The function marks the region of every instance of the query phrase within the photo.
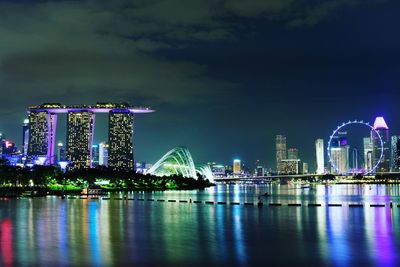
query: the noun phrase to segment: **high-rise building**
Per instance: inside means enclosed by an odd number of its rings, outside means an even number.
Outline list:
[[[300,160],[298,159],[283,159],[281,162],[281,166],[282,168],[280,174],[286,174],[284,175],[291,174],[299,174],[299,168]]]
[[[331,148],[330,153],[331,153],[332,167],[331,172],[337,174],[346,174],[348,173],[350,168],[349,163],[349,153],[350,147],[347,145],[344,146],[334,147]]]
[[[256,175],[257,177],[261,177],[264,176],[265,172],[264,171],[264,167],[260,166],[257,166],[256,169]]]
[[[364,137],[363,140],[363,148],[364,164],[364,168],[366,172],[367,172],[371,171],[373,167],[372,164],[372,153],[373,147],[371,139],[371,137]]]
[[[99,145],[97,144],[93,144],[92,147],[92,167],[96,167],[99,166]]]
[[[94,118],[94,113],[89,111],[81,110],[83,111],[74,111],[68,112],[67,119],[67,152],[66,156],[69,163],[69,169],[73,170],[76,169],[83,169],[91,167],[91,158],[93,138]]]
[[[109,147],[107,143],[105,142],[101,142],[99,145],[99,165],[102,166],[108,166],[108,147]]]
[[[298,150],[297,148],[289,148],[288,151],[288,155],[287,153],[288,157],[286,158],[291,159],[299,159],[299,155]]]
[[[391,171],[394,172],[399,172],[400,170],[400,136],[392,136],[391,139]]]
[[[23,157],[26,157],[27,155],[28,150],[29,136],[29,119],[25,119],[23,123],[22,132],[22,153]]]
[[[58,163],[61,162],[62,162],[66,161],[66,151],[65,147],[63,143],[59,142],[57,145],[57,149],[56,160]]]
[[[56,129],[57,115],[46,111],[37,110],[39,111],[29,111],[29,138],[27,154],[28,160],[36,163],[38,158],[42,158],[41,162],[46,165],[54,164],[54,153],[55,133]]]
[[[324,150],[324,140],[322,139],[317,139],[315,143],[316,153],[316,162],[317,168],[316,173],[319,174],[323,174],[325,173],[325,169]]]
[[[304,174],[308,174],[309,172],[309,168],[308,163],[304,162],[303,161],[302,168],[302,173]]]
[[[120,110],[112,110],[109,115],[109,139],[108,162],[108,166],[113,169],[120,170],[133,170],[134,166],[133,149],[133,123],[134,118],[133,114],[127,109],[122,109]]]
[[[287,159],[286,140],[286,136],[284,135],[276,135],[276,161],[277,171],[278,173],[282,173],[284,169],[283,167],[282,160],[283,160]]]
[[[374,123],[374,127],[375,131],[371,131],[371,139],[373,147],[372,154],[372,165],[375,166],[378,162],[381,157],[381,153],[383,156],[379,165],[376,170],[378,172],[390,172],[390,146],[389,133],[389,129],[383,117],[377,117]],[[382,152],[380,138],[376,135],[379,134],[382,140],[383,144],[383,154]]]
[[[241,160],[239,159],[235,159],[233,162],[233,173],[237,175],[241,173]]]

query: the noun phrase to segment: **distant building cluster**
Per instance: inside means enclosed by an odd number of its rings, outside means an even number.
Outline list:
[[[308,173],[308,165],[305,161],[301,166],[301,160],[299,157],[299,150],[296,148],[291,148],[287,149],[287,139],[285,135],[276,135],[276,173],[280,175],[297,174],[304,173],[304,172]]]
[[[330,157],[329,166],[324,166],[321,157],[323,157],[321,147],[317,145],[317,168],[319,171],[326,167],[330,173],[342,175],[350,174],[380,172],[398,172],[400,169],[400,147],[399,136],[390,136],[388,127],[383,117],[377,117],[372,125],[362,122],[356,121],[352,123],[364,124],[371,127],[370,135],[362,138],[362,148],[352,147],[349,140],[348,131],[338,131],[331,137],[331,141],[329,149]],[[319,139],[321,143],[324,140]],[[351,124],[352,122],[347,123]]]

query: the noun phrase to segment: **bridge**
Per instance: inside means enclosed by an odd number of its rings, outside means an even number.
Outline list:
[[[262,182],[266,182],[276,180],[281,180],[300,179],[302,180],[317,179],[322,177],[326,175],[312,174],[299,174],[295,175],[284,175],[264,176],[243,177],[215,177],[214,180],[216,182],[221,182],[238,181],[242,181],[257,182],[255,181]]]
[[[320,179],[327,174],[297,174],[295,175],[279,175],[261,176],[255,177],[257,176],[249,177],[215,177],[214,180],[216,182],[229,182],[234,181],[247,182],[245,181],[252,182],[260,182],[283,181],[287,181],[292,179],[311,180],[316,180]],[[399,180],[400,176],[400,172],[378,172],[372,175],[363,176],[372,179],[378,176],[392,178]],[[348,175],[335,175],[336,178],[346,178],[350,179],[354,177],[353,173]]]

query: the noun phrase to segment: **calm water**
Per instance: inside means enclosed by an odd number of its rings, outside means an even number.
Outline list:
[[[400,185],[361,186],[351,185],[317,186],[314,190],[300,189],[294,186],[221,185],[204,191],[197,191],[133,194],[129,198],[143,198],[147,201],[127,200],[100,200],[62,199],[55,197],[32,199],[0,200],[0,266],[6,266],[147,266],[262,266],[291,265],[304,266],[400,266],[400,207]],[[264,207],[251,206],[215,205],[162,202],[151,202],[146,199],[221,201],[232,202],[257,202],[258,193],[270,192],[273,196],[263,199]],[[348,203],[364,203],[364,208],[349,208]],[[342,203],[344,207],[326,207],[326,203]],[[283,207],[268,207],[269,202],[283,203]],[[302,203],[303,207],[287,207],[286,203]],[[307,203],[321,203],[322,207],[307,207]],[[383,203],[386,207],[370,207],[370,203]],[[388,206],[390,200],[395,204],[392,210]]]

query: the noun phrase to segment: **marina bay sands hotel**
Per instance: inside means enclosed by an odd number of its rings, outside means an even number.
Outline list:
[[[32,106],[28,108],[29,122],[29,137],[27,153],[27,160],[33,162],[39,160],[45,165],[50,165],[55,164],[54,154],[56,133],[57,117],[60,114],[67,114],[66,159],[68,163],[68,169],[72,170],[90,168],[92,163],[92,148],[96,113],[109,113],[108,141],[109,143],[108,154],[108,166],[113,169],[118,170],[133,170],[134,166],[133,143],[134,118],[135,114],[155,112],[147,107],[133,107],[128,104],[102,103],[98,103],[94,105],[82,105],[70,106],[58,104],[43,104],[39,106]]]

